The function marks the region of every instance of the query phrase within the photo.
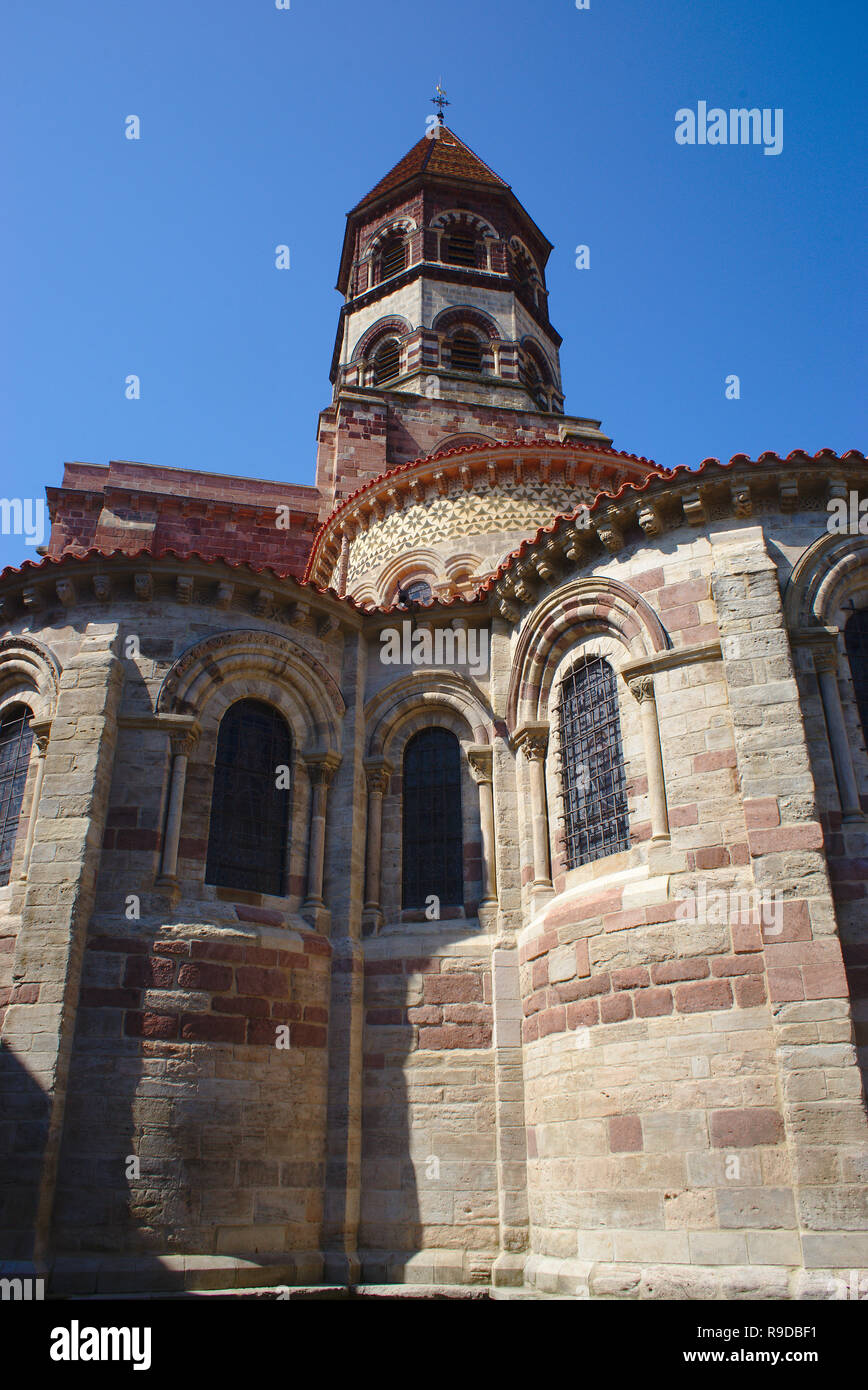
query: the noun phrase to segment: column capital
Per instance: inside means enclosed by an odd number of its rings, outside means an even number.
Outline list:
[[[201,733],[200,727],[196,725],[186,729],[174,729],[169,732],[170,745],[173,756],[180,756],[191,757],[195,750]]]
[[[383,757],[367,758],[364,763],[364,767],[369,793],[383,795],[388,787],[389,779],[393,771],[393,764]]]
[[[628,685],[631,693],[640,705],[655,700],[654,676],[650,674],[644,674],[628,680]]]
[[[839,663],[837,645],[830,642],[816,645],[812,651],[816,673],[827,672],[837,673]]]
[[[493,751],[490,744],[468,746],[466,752],[471,774],[477,784],[492,782],[493,778],[492,766],[493,762]]]
[[[39,755],[44,757],[47,751],[50,734],[51,724],[51,719],[44,720],[32,720],[30,726],[32,732],[36,741]]]
[[[522,749],[528,761],[541,761],[545,759],[549,738],[549,725],[542,723],[528,723],[521,726],[514,735],[514,742],[516,747]]]
[[[335,752],[329,752],[307,755],[303,758],[309,780],[313,786],[323,785],[328,787],[337,768],[341,761],[341,755]]]

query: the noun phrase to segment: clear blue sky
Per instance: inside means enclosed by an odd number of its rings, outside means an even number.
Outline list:
[[[555,246],[548,269],[552,321],[562,334],[566,411],[600,418],[618,446],[672,466],[745,451],[864,447],[864,57],[865,21],[855,0],[596,0],[583,12],[570,0],[364,0],[296,0],[283,12],[270,0],[80,0],[6,0],[2,16],[3,219],[0,234],[4,280],[0,496],[36,496],[61,479],[63,461],[117,458],[312,483],[317,413],[330,399],[328,373],[340,301],[335,285],[345,213],[423,133],[436,80],[448,87],[450,124],[512,187]],[[784,108],[784,147],[779,157],[752,146],[678,146],[674,112],[702,100],[714,105]],[[35,555],[21,538],[0,536],[0,565]],[[141,400],[126,401],[123,381],[132,372],[142,379]],[[291,271],[273,268],[277,243],[291,246]],[[740,376],[741,400],[725,400],[724,378]],[[574,268],[578,243],[591,246],[591,269]],[[124,121],[140,116],[141,140],[125,139]]]

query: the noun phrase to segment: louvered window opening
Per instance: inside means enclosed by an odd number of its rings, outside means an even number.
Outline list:
[[[23,706],[14,706],[5,713],[0,723],[0,885],[7,885],[10,879],[12,859],[17,835],[33,739],[29,710]]]
[[[473,232],[455,231],[447,239],[444,259],[446,263],[469,267],[475,267],[477,262],[476,257],[476,238]]]
[[[480,342],[471,334],[458,334],[452,339],[451,350],[451,363],[456,369],[476,373],[480,373],[482,369],[482,355]]]
[[[416,734],[406,746],[403,767],[403,907],[422,908],[431,895],[436,895],[442,906],[464,906],[463,867],[463,838],[460,772],[460,751],[457,738],[447,730],[435,728]]]
[[[521,374],[524,381],[528,386],[535,389],[542,384],[542,377],[539,369],[533,358],[526,356],[522,359],[521,370]]]
[[[390,240],[384,247],[380,259],[380,279],[384,280],[398,274],[406,268],[407,262],[407,243],[401,239]]]
[[[397,340],[391,340],[381,346],[374,357],[374,377],[376,386],[398,377],[400,369],[400,348]]]
[[[518,255],[513,255],[511,265],[513,277],[520,289],[532,290],[532,273],[530,264],[526,257]]]
[[[615,672],[602,658],[586,659],[574,666],[562,682],[558,707],[558,733],[560,749],[563,808],[561,819],[567,866],[572,869],[630,847],[628,805]]]
[[[232,706],[222,720],[218,736],[205,881],[216,886],[283,896],[286,891],[286,870],[290,807],[290,789],[278,785],[278,769],[291,767],[291,740],[287,724],[277,711],[261,701],[245,700]],[[288,779],[285,774],[279,779],[284,784]]]
[[[844,628],[845,644],[850,666],[856,700],[864,737],[868,745],[868,610],[856,610],[848,620]]]

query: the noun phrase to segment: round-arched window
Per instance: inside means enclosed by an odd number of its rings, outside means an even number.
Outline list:
[[[464,224],[453,229],[444,240],[443,259],[446,263],[472,268],[476,266],[476,251],[477,237],[474,229]]]
[[[407,267],[408,249],[406,240],[403,235],[395,235],[388,238],[381,249],[378,261],[379,267],[378,281],[382,281],[398,274]]]
[[[12,860],[19,823],[33,740],[33,734],[30,722],[31,712],[25,705],[14,705],[5,710],[0,721],[0,885],[9,884]]]
[[[374,355],[373,361],[374,385],[381,385],[397,377],[400,372],[400,346],[397,339],[388,338],[377,349]]]
[[[443,904],[462,906],[464,902],[460,749],[457,737],[445,728],[435,727],[418,732],[406,745],[403,762],[403,907],[408,908],[424,907],[432,894]]]
[[[425,579],[417,579],[398,586],[397,602],[402,603],[410,602],[419,603],[428,603],[432,597],[432,587]]]
[[[244,699],[231,706],[222,719],[218,734],[205,880],[208,884],[281,896],[285,895],[290,796],[288,772],[291,766],[291,734],[281,713],[262,701]]]
[[[476,373],[480,373],[482,369],[482,353],[481,344],[474,334],[467,331],[460,331],[451,339],[451,364],[455,369]]]

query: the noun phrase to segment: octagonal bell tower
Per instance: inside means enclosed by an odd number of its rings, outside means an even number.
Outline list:
[[[453,446],[572,440],[609,444],[597,421],[564,416],[559,354],[561,338],[549,320],[545,268],[552,246],[510,189],[456,134],[442,123],[421,139],[349,213],[337,286],[344,297],[331,369],[333,401],[319,419],[317,483],[325,499],[324,514],[362,485],[394,467]]]

